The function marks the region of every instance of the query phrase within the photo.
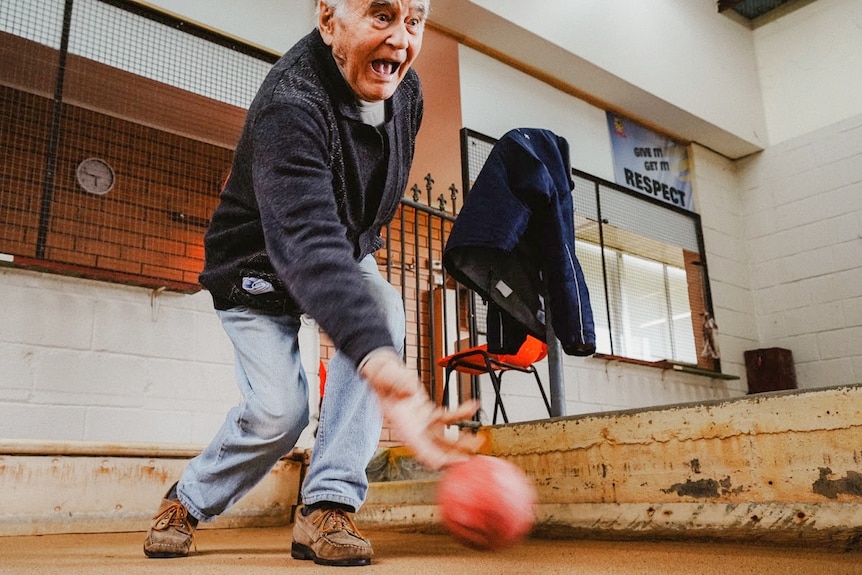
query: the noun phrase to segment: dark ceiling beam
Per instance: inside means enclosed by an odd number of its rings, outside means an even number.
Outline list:
[[[718,0],[717,2],[718,8],[718,12],[722,12],[729,9],[733,9],[736,5],[740,3],[741,0]]]

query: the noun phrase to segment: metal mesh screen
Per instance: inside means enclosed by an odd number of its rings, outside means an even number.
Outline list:
[[[64,0],[44,0],[37,2],[30,0],[5,0],[0,6],[0,30],[44,45],[59,50],[62,33],[64,12]]]
[[[491,138],[469,130],[464,130],[462,134],[462,160],[466,166],[464,170],[464,179],[462,186],[466,194],[472,186],[495,144],[495,140]]]
[[[93,0],[4,0],[0,9],[0,142],[0,252],[19,265],[113,281],[188,291],[198,289],[197,276],[203,264],[202,236],[226,174],[248,105],[275,57],[129,2]]]
[[[260,83],[270,67],[270,62],[226,48],[211,41],[111,5],[98,0],[75,0],[69,47],[71,53],[177,88],[235,106],[248,108]]]

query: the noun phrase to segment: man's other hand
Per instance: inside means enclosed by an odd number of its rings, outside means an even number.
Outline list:
[[[457,440],[444,437],[444,427],[469,418],[480,408],[479,402],[472,400],[464,403],[451,411],[435,406],[421,384],[415,371],[408,368],[397,353],[389,348],[373,351],[360,367],[360,373],[378,395],[384,414],[398,437],[413,451],[417,460],[430,469],[438,469],[464,459],[480,447],[481,439],[471,433],[461,433]]]

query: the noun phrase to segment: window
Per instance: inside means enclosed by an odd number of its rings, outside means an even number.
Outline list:
[[[718,361],[702,355],[705,314],[711,307],[699,215],[638,195],[615,184],[573,169],[576,242],[576,253],[584,272],[589,289],[597,336],[597,353],[648,362],[682,364],[720,372]],[[464,152],[464,189],[468,190],[493,146],[494,139],[464,129],[462,141]]]

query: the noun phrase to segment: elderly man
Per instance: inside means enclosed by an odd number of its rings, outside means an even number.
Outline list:
[[[274,65],[250,107],[229,176],[205,238],[206,262],[199,281],[210,291],[220,320],[235,348],[237,380],[242,396],[209,446],[191,462],[163,500],[143,546],[147,557],[187,556],[197,522],[214,519],[249,491],[295,443],[308,421],[308,384],[301,365],[297,338],[302,312],[313,316],[338,349],[330,364],[315,446],[302,489],[303,504],[293,529],[292,557],[327,565],[368,565],[373,553],[369,541],[360,534],[351,516],[365,501],[368,485],[365,469],[377,447],[384,414],[422,463],[436,469],[458,459],[472,446],[468,440],[449,442],[438,433],[442,425],[470,416],[478,406],[472,402],[448,413],[434,407],[415,374],[402,361],[405,321],[400,293],[382,278],[372,254],[383,245],[379,233],[395,214],[407,182],[423,110],[421,85],[411,66],[420,51],[430,0],[319,0],[317,29],[301,40]]]

